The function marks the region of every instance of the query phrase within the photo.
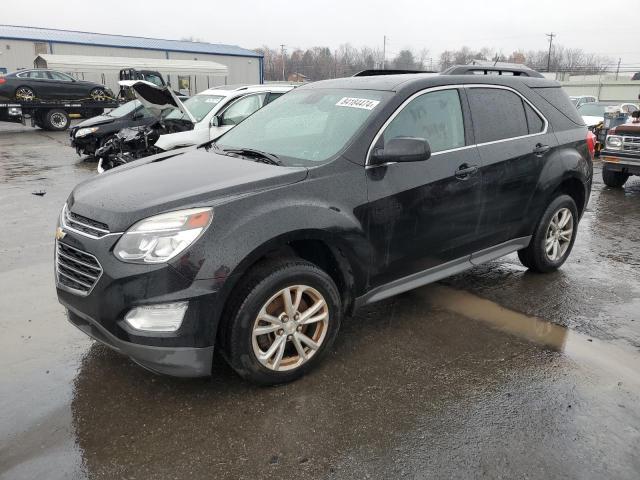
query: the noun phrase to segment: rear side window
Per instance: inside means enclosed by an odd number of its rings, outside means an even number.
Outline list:
[[[465,146],[464,123],[458,89],[450,89],[426,93],[414,99],[393,119],[384,132],[383,139],[386,144],[391,138],[406,137],[412,137],[425,138],[429,143],[433,153]]]
[[[525,109],[529,132],[531,134],[539,133],[543,131],[544,127],[544,122],[542,118],[538,115],[528,103],[523,102]]]
[[[582,118],[566,93],[561,87],[546,87],[542,88],[533,88],[534,91],[545,99],[545,100],[573,122],[579,125],[584,125],[584,122]]]
[[[521,97],[508,90],[492,88],[471,88],[467,89],[477,144],[527,135],[529,131],[527,120]]]

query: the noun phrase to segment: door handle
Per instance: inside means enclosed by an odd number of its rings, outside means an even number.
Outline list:
[[[468,179],[473,174],[477,173],[478,169],[478,165],[473,165],[461,164],[455,172],[455,176],[457,179],[464,180]]]
[[[537,144],[536,144],[533,150],[533,152],[535,155],[540,157],[547,153],[551,148],[549,145],[544,145],[540,143],[539,143]]]

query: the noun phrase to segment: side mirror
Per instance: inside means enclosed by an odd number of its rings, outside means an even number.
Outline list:
[[[219,127],[222,126],[223,122],[223,118],[222,115],[214,115],[212,119],[211,120],[211,126],[215,127]]]
[[[400,137],[391,139],[386,143],[385,148],[374,149],[371,156],[371,164],[378,165],[391,162],[409,162],[424,161],[429,159],[431,155],[430,146],[426,139],[413,137]]]
[[[143,118],[145,116],[141,113],[136,113],[132,116],[132,120],[138,120]]]

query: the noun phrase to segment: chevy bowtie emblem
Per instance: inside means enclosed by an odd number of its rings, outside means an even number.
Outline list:
[[[59,226],[56,230],[55,235],[56,240],[60,240],[64,238],[66,236],[66,232],[60,227]]]

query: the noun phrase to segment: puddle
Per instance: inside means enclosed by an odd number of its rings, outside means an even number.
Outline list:
[[[415,291],[433,306],[485,323],[493,328],[562,353],[577,363],[602,371],[617,378],[623,377],[628,381],[640,386],[640,355],[632,347],[599,340],[536,317],[529,316],[503,307],[496,303],[467,292],[438,284],[434,284]]]

